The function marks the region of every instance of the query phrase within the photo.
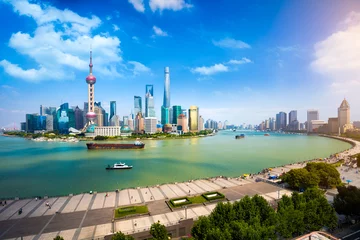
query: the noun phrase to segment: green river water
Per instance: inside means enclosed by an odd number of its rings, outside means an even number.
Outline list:
[[[164,140],[145,140],[145,149],[139,150],[87,150],[85,142],[74,143],[52,142],[36,142],[21,138],[0,136],[0,198],[12,197],[53,196],[90,191],[111,191],[128,187],[147,186],[164,183],[216,176],[238,176],[245,173],[256,173],[265,168],[314,158],[327,157],[331,154],[350,148],[350,144],[342,141],[316,136],[271,133],[271,136],[265,137],[262,133],[221,131],[216,136],[199,138]],[[133,166],[132,170],[105,171],[105,167],[120,161]],[[235,141],[235,134],[245,133],[246,137]]]

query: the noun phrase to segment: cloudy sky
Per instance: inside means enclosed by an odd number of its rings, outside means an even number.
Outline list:
[[[306,109],[319,109],[321,119],[336,116],[338,107],[345,96],[351,105],[351,120],[360,120],[360,0],[330,0],[324,1],[302,0],[245,1],[235,0],[138,0],[74,1],[56,0],[50,1],[0,0],[0,20],[2,24],[0,35],[0,127],[10,127],[25,120],[25,113],[38,113],[40,105],[59,107],[60,103],[69,102],[70,106],[82,105],[87,99],[87,88],[85,80],[88,73],[89,49],[93,49],[94,74],[97,78],[94,98],[108,109],[110,100],[117,100],[117,111],[119,116],[128,115],[133,107],[133,95],[145,96],[145,84],[154,84],[156,111],[159,117],[163,96],[164,66],[170,66],[171,90],[171,105],[180,105],[184,108],[194,105],[199,106],[201,115],[206,119],[210,118],[220,121],[227,120],[234,124],[247,123],[256,124],[280,111],[298,110],[299,121],[306,121]]]

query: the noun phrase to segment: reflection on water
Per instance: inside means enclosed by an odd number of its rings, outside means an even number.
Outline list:
[[[0,197],[46,195],[57,195],[90,191],[110,191],[127,187],[146,186],[167,182],[183,181],[191,179],[222,175],[229,176],[238,176],[244,173],[257,172],[266,167],[282,165],[291,162],[295,162],[320,157],[326,157],[336,152],[349,148],[351,144],[332,139],[314,136],[272,134],[265,138],[262,133],[250,132],[245,132],[246,137],[235,141],[235,135],[241,133],[226,131],[212,137],[204,137],[184,139],[154,140],[143,140],[146,144],[145,149],[139,150],[110,150],[88,151],[84,142],[74,143],[38,142],[17,138],[0,137]],[[132,170],[106,171],[104,167],[120,161],[133,166]]]

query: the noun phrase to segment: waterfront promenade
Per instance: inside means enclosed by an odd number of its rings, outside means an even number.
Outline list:
[[[181,209],[172,211],[164,201],[172,198],[193,195],[199,195],[206,192],[218,191],[224,194],[229,202],[233,202],[247,195],[252,196],[258,193],[270,202],[275,201],[285,194],[289,195],[291,192],[267,180],[268,174],[251,175],[246,179],[221,177],[202,179],[179,183],[164,184],[150,187],[131,189],[126,189],[116,192],[100,193],[58,197],[39,200],[35,199],[7,200],[6,206],[0,206],[0,239],[40,239],[51,239],[58,235],[63,236],[65,240],[70,239],[100,239],[107,235],[117,231],[121,231],[127,234],[146,231],[150,228],[151,224],[158,221],[166,226],[178,224],[181,219],[188,218],[196,219],[200,216],[209,215],[217,203],[209,203],[205,205],[189,206],[187,210]],[[149,210],[149,215],[116,220],[112,222],[114,209],[118,207],[135,205],[146,204]],[[338,168],[345,181],[353,177],[351,184],[359,186],[360,182],[357,172],[350,167],[343,166]],[[360,152],[360,142],[350,140],[354,143],[354,147],[349,150],[339,153],[338,158],[327,159],[328,162],[333,162],[339,159],[349,160],[349,156]],[[304,167],[306,163],[298,163],[272,168],[269,174],[281,174],[292,169]],[[270,183],[255,182],[259,178]],[[22,214],[17,213],[22,207]],[[51,207],[46,206],[47,202]]]

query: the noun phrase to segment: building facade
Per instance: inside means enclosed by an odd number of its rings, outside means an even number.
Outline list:
[[[156,133],[157,131],[157,119],[154,117],[146,117],[144,121],[145,125],[145,133],[152,134]]]
[[[110,112],[109,121],[110,121],[112,117],[116,115],[116,101],[110,101]]]
[[[169,110],[170,109],[163,106],[161,108],[161,124],[165,125],[166,124],[170,123]]]
[[[179,130],[183,132],[184,133],[188,132],[188,123],[187,118],[184,114],[180,114],[178,117],[177,121],[178,129]]]
[[[144,119],[141,113],[140,112],[136,115],[135,119],[136,125],[135,123],[136,129],[135,127],[135,132],[139,133],[143,133],[145,129],[144,128]]]
[[[169,67],[165,67],[164,72],[164,93],[163,104],[161,110],[161,123],[164,125],[170,123],[170,114],[169,116],[170,108],[170,78]]]
[[[199,123],[198,125],[199,117],[199,110],[197,106],[190,106],[189,111],[189,119],[188,117],[189,122],[188,127],[189,125],[189,131],[192,132],[197,132],[199,128]]]
[[[309,123],[309,132],[318,132],[318,129],[323,126],[327,124],[325,121],[321,120],[311,120]]]
[[[101,127],[95,127],[95,136],[107,136],[111,137],[116,136],[120,136],[121,134],[120,127],[118,126],[105,126]]]
[[[176,124],[177,124],[178,117],[181,113],[182,115],[182,110],[181,106],[174,105],[172,109],[173,118],[173,122],[171,123]]]
[[[328,121],[328,133],[335,134],[339,133],[339,127],[338,118],[329,118]]]
[[[340,131],[340,133],[345,133],[348,128],[349,130],[350,126],[350,106],[346,99],[344,99],[338,109],[338,120]]]
[[[140,112],[142,113],[142,100],[140,96],[134,96],[134,115],[136,116],[137,113]]]
[[[201,116],[199,116],[198,125],[198,130],[200,131],[204,130],[204,118]],[[215,127],[214,128],[215,130]]]
[[[278,112],[280,113],[276,114],[276,130],[280,130],[280,129],[284,130],[286,128],[287,124],[287,114],[284,112]]]
[[[308,110],[307,113],[307,120],[308,126],[307,128],[308,132],[312,132],[311,131],[309,126],[311,121],[314,120],[319,120],[319,114],[318,110]]]

